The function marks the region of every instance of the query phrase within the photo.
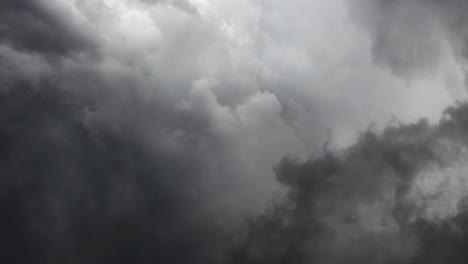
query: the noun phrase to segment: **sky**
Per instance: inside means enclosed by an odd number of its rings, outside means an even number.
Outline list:
[[[467,72],[468,44],[468,2],[461,0],[126,0],[2,0],[0,7],[0,212],[0,257],[7,263],[217,263],[221,264],[306,263],[468,263],[464,249],[468,242],[468,215],[466,211],[468,140]]]

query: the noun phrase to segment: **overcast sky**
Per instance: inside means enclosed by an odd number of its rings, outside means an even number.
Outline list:
[[[0,255],[10,263],[205,263],[231,263],[232,244],[241,244],[236,263],[303,263],[304,259],[318,263],[343,263],[350,254],[356,264],[369,252],[347,246],[355,240],[371,233],[384,242],[374,252],[393,252],[372,259],[373,263],[421,263],[427,256],[418,257],[418,240],[425,232],[401,230],[418,219],[452,220],[464,212],[459,206],[468,187],[463,178],[465,150],[464,126],[466,91],[468,25],[466,1],[403,0],[3,0],[0,4],[0,209],[5,217],[0,222],[0,227],[7,235],[0,238]],[[262,215],[268,218],[267,208],[287,201],[298,206],[294,213],[286,213],[298,227],[308,229],[317,221],[338,233],[310,233],[313,238],[290,240],[290,230],[279,229],[282,244],[291,244],[286,253],[259,238],[246,241],[240,234],[249,234],[244,221]],[[376,219],[403,207],[421,212],[403,218],[393,215],[393,227],[383,226]],[[310,204],[303,199],[320,200],[333,211],[314,210],[308,215],[306,228],[299,215]],[[338,177],[333,186],[313,183],[318,188],[329,190],[329,194],[316,193],[306,178]],[[347,211],[366,219],[346,227]],[[325,241],[322,256],[308,244]],[[266,243],[255,257],[246,249]],[[335,174],[322,168],[321,162],[339,168]],[[448,199],[425,200],[442,192]],[[375,183],[356,187],[356,183],[374,179]],[[377,161],[368,158],[368,144],[376,157]],[[395,241],[410,245],[408,250],[397,247]],[[264,257],[263,249],[267,255],[284,254],[272,260]],[[348,193],[348,203],[341,200],[341,193]],[[455,251],[453,260],[464,259]],[[311,251],[301,255],[298,248]],[[360,193],[377,191],[365,197]],[[341,258],[332,258],[337,250]],[[391,206],[381,205],[389,199]],[[260,234],[271,232],[260,228]]]

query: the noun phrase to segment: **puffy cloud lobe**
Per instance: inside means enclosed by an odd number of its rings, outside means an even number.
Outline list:
[[[463,28],[466,23],[465,15],[467,6],[466,1],[440,1],[422,0],[402,1],[396,0],[394,1],[350,1],[351,16],[370,33],[372,44],[372,52],[375,63],[388,67],[392,72],[408,79],[419,78],[425,75],[433,74],[453,61],[462,65],[458,67],[465,68],[466,33]]]
[[[92,42],[85,34],[78,29],[65,17],[68,14],[59,14],[49,5],[44,1],[28,0],[12,1],[14,0],[7,0],[0,3],[0,40],[9,44],[18,49],[28,52],[35,52],[50,55],[66,55],[72,53],[93,48]]]
[[[422,263],[463,262],[467,259],[465,254],[467,213],[465,205],[467,185],[460,186],[461,194],[453,185],[447,189],[440,182],[434,181],[425,171],[434,171],[446,185],[451,180],[448,168],[459,169],[460,185],[466,178],[463,167],[466,150],[466,128],[467,104],[449,108],[438,125],[433,126],[424,121],[409,125],[390,126],[380,134],[370,131],[362,134],[357,143],[338,153],[328,152],[321,156],[301,163],[286,158],[277,169],[278,179],[290,188],[289,198],[273,205],[269,211],[251,222],[250,230],[245,241],[234,254],[239,263],[302,263],[309,261],[316,263]],[[450,198],[455,201],[455,212],[446,212],[447,204],[438,202]],[[439,215],[433,214],[434,209],[439,211]]]

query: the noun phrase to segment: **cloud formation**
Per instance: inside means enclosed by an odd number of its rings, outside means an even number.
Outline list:
[[[59,10],[54,10],[54,7],[43,1],[27,0],[18,1],[9,0],[1,2],[0,25],[0,31],[1,41],[7,43],[11,46],[19,50],[26,52],[37,52],[43,55],[66,55],[72,52],[78,52],[82,50],[89,50],[92,46],[92,42],[80,29],[71,23],[66,17],[70,11],[65,9]],[[66,12],[60,13],[56,11],[64,11]]]
[[[351,1],[350,7],[354,18],[369,31],[372,41],[372,53],[375,62],[389,68],[396,74],[409,78],[413,78],[419,75],[432,74],[452,60],[461,64],[462,72],[465,73],[466,39],[466,33],[463,28],[466,23],[465,13],[467,6],[464,1],[447,1],[443,2],[427,0],[414,0],[410,1]]]
[[[194,181],[201,172],[194,157],[171,154],[163,148],[149,148],[126,131],[115,131],[95,126],[92,119],[84,122],[87,112],[86,108],[69,95],[54,87],[53,83],[43,82],[37,91],[25,84],[1,96],[1,176],[1,208],[3,217],[0,224],[3,235],[1,239],[3,261],[18,263],[118,263],[154,261],[159,262],[173,261],[187,263],[210,257],[206,242],[220,239],[222,229],[216,229],[216,216],[205,212],[202,196],[197,193],[199,184]]]
[[[442,4],[430,1],[356,2],[330,1],[174,0],[77,0],[71,1],[7,0],[0,3],[0,207],[5,217],[0,220],[2,257],[12,263],[137,263],[160,262],[185,263],[297,263],[301,260],[339,261],[359,260],[369,256],[376,264],[427,258],[417,252],[431,246],[444,250],[436,241],[440,235],[458,245],[464,240],[453,240],[447,223],[462,223],[464,188],[450,168],[462,167],[463,150],[452,152],[452,145],[465,144],[464,106],[452,108],[438,125],[443,109],[464,96],[464,37],[461,7],[455,0]],[[272,214],[262,212],[277,192],[280,203]],[[451,192],[450,199],[427,200],[440,190],[439,185]],[[415,122],[422,116],[430,121],[395,127],[391,122]],[[246,231],[243,221],[261,215]],[[358,240],[370,248],[346,248]],[[432,224],[432,219],[446,223],[447,228]],[[363,132],[373,123],[375,132]],[[237,234],[247,232],[247,241]],[[448,186],[439,176],[450,179]],[[380,218],[389,218],[383,225]]]
[[[233,253],[237,263],[386,263],[444,263],[449,262],[464,263],[466,259],[465,245],[467,212],[466,203],[466,167],[467,149],[466,128],[467,104],[448,109],[438,125],[432,126],[423,120],[414,124],[388,127],[381,135],[368,131],[362,135],[356,144],[338,153],[326,153],[322,156],[301,162],[285,159],[277,169],[278,179],[290,189],[288,199],[274,205],[263,215],[251,222],[249,232],[244,243]]]

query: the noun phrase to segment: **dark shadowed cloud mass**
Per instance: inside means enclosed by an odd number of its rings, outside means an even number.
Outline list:
[[[290,263],[467,263],[468,221],[467,205],[468,107],[465,102],[468,34],[465,29],[468,4],[463,1],[335,0],[326,1],[234,0],[3,0],[0,4],[0,257],[1,263],[214,263],[225,264]]]
[[[463,104],[447,110],[446,114],[439,124],[431,126],[424,119],[414,124],[387,127],[380,135],[370,131],[361,135],[356,144],[340,152],[331,153],[303,162],[298,162],[288,159],[283,160],[277,168],[278,179],[291,189],[285,202],[275,204],[265,213],[250,223],[246,243],[239,246],[233,253],[239,263],[452,263],[466,263],[467,223],[466,198],[463,185],[466,172],[466,151],[467,105]]]

